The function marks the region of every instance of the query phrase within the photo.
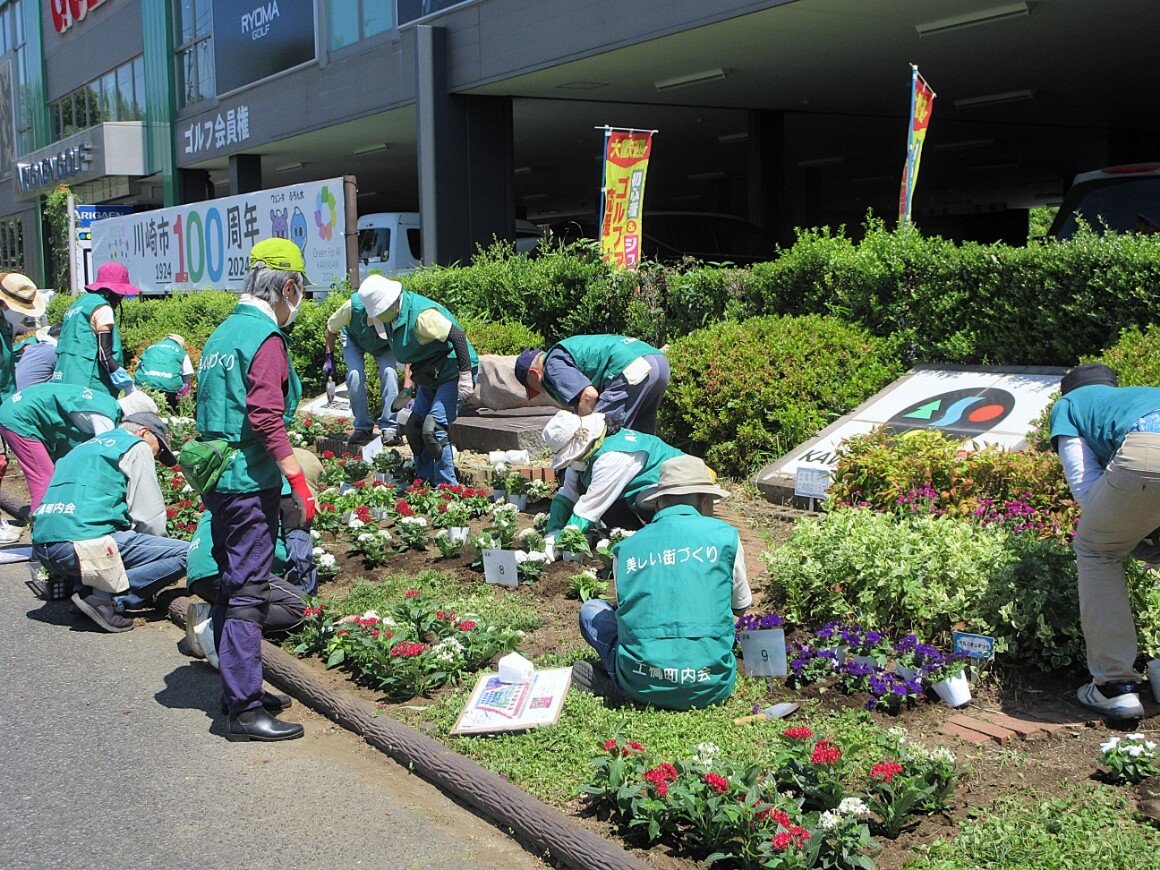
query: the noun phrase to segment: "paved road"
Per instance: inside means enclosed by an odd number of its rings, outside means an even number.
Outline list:
[[[367,866],[397,868],[527,868],[543,866],[506,836],[350,734],[298,704],[283,715],[306,726],[306,738],[281,744],[231,743],[224,738],[225,717],[217,712],[221,688],[216,671],[175,651],[182,631],[166,621],[140,622],[133,631],[114,635],[98,631],[66,602],[42,602],[28,591],[26,564],[0,565],[0,868],[94,867],[145,868],[231,867],[326,868]]]

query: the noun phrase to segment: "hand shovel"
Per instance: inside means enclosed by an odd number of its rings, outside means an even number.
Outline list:
[[[336,392],[336,384],[333,378],[329,378],[326,385],[326,394],[328,403],[333,403]]]
[[[743,725],[756,721],[766,719],[781,719],[791,714],[799,708],[801,704],[794,702],[784,702],[769,706],[752,715],[736,718],[732,721],[736,725]]]

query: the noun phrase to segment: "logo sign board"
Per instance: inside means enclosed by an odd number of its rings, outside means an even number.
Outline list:
[[[106,0],[49,0],[49,4],[54,28],[61,35],[71,28],[73,24],[84,20],[89,11],[102,4]]]
[[[313,284],[324,288],[346,278],[346,226],[342,178],[334,178],[102,220],[92,223],[93,257],[97,264],[115,260],[126,265],[134,282],[149,294],[202,289],[240,289],[246,274],[250,249],[256,242],[269,237],[291,238],[303,251],[306,273]]]
[[[314,0],[237,0],[213,4],[213,27],[216,83],[218,94],[224,94],[316,58]]]
[[[92,160],[92,145],[87,143],[65,148],[54,154],[30,163],[17,163],[17,185],[19,193],[27,193],[41,187],[58,184],[88,171]]]
[[[953,653],[964,654],[973,658],[982,659],[994,659],[995,641],[993,637],[956,631],[952,633],[953,641]]]

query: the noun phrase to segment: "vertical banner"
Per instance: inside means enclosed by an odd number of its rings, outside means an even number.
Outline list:
[[[918,173],[922,149],[929,123],[935,93],[919,73],[917,66],[912,64],[912,76],[907,158],[904,167],[900,192],[899,213],[900,226],[909,226],[913,193]]]
[[[623,268],[636,268],[640,260],[644,189],[653,132],[605,127],[605,143],[601,219],[601,253],[603,258]]]

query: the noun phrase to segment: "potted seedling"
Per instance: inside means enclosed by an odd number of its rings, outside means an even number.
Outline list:
[[[583,558],[592,556],[591,548],[583,531],[573,526],[567,526],[557,533],[555,540],[555,549],[562,554],[563,562],[580,562]]]
[[[525,510],[528,502],[531,481],[518,472],[512,471],[507,474],[504,479],[504,487],[508,504],[514,505],[520,511]]]

